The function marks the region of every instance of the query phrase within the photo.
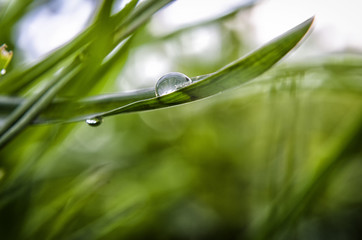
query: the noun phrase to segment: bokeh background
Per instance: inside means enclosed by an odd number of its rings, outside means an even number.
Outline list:
[[[138,32],[125,62],[110,81],[98,85],[91,94],[102,94],[133,90],[153,86],[162,75],[171,71],[183,72],[191,77],[213,72],[270,40],[313,15],[317,17],[312,34],[277,66],[250,83],[204,100],[166,109],[108,117],[99,127],[93,128],[84,123],[52,124],[31,126],[4,148],[0,150],[0,239],[358,239],[362,234],[362,161],[361,157],[362,61],[361,3],[357,0],[342,1],[301,1],[295,0],[236,1],[179,0],[159,12]],[[10,18],[12,22],[4,22],[0,15],[0,43],[6,43],[15,53],[8,71],[28,65],[45,57],[53,50],[70,40],[90,23],[99,3],[93,0],[67,0],[9,1],[1,0],[0,7],[4,14],[13,5],[21,8]],[[127,1],[119,1],[114,8],[115,12],[124,6]],[[239,12],[226,15],[239,7]]]

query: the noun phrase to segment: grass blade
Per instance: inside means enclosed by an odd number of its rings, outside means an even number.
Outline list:
[[[313,22],[314,18],[310,18],[304,22],[246,56],[226,66],[218,71],[213,73],[192,78],[194,83],[189,86],[164,96],[156,97],[153,88],[145,89],[129,93],[125,93],[101,96],[94,97],[78,101],[71,102],[63,101],[55,101],[49,108],[45,109],[41,116],[34,123],[68,122],[84,120],[93,117],[98,116],[103,117],[123,113],[155,109],[162,108],[189,102],[204,98],[238,86],[255,78],[269,69],[287,54],[292,49],[296,46],[309,30]],[[7,109],[10,109],[8,105]]]
[[[263,231],[259,231],[256,239],[275,239],[275,235],[280,231],[284,230],[294,223],[308,210],[310,210],[312,205],[323,189],[325,189],[332,177],[335,170],[340,169],[346,164],[344,156],[347,156],[354,152],[353,147],[359,142],[362,132],[362,111],[359,111],[355,119],[352,119],[346,123],[346,126],[341,127],[337,137],[333,138],[327,145],[327,147],[313,157],[313,161],[318,162],[325,162],[318,170],[304,185],[304,187],[295,195],[289,200],[291,203],[288,208],[278,214],[277,210],[280,206],[280,201],[275,201],[270,212],[271,213],[262,224],[265,224],[259,228],[264,230]],[[287,186],[281,193],[285,193],[290,186]],[[282,195],[283,197],[283,201],[286,202],[287,197]]]
[[[0,130],[0,149],[13,138],[34,119],[52,100],[59,91],[73,78],[80,68],[76,68],[72,69],[72,66],[70,66],[71,70],[65,69],[66,73],[68,70],[69,72],[65,77],[61,76],[50,81],[48,85],[40,92],[30,99],[26,101],[17,108],[9,117]]]
[[[314,18],[311,18],[277,38],[249,55],[226,66],[220,70],[204,78],[189,86],[170,94],[140,101],[124,106],[114,110],[96,115],[101,117],[114,115],[121,113],[155,109],[176,105],[204,98],[218,93],[228,89],[233,88],[258,76],[270,68],[289,52],[303,37],[307,33],[313,22]]]
[[[97,35],[98,24],[97,22],[90,26],[81,33],[70,43],[65,45],[52,53],[46,58],[32,66],[29,67],[22,71],[15,71],[3,77],[3,78],[0,82],[0,92],[8,94],[13,94],[18,92],[26,87],[30,84],[35,81],[41,76],[48,71],[53,68],[62,61],[78,54],[86,47],[95,40],[91,37]],[[128,4],[119,12],[112,17],[110,22],[113,28],[116,28],[117,26],[122,24],[125,19],[131,12],[135,6],[138,1],[133,1]],[[130,30],[129,33],[133,33]]]

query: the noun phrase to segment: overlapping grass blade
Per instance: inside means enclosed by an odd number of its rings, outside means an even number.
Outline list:
[[[176,1],[174,0],[149,0],[151,1],[146,1],[139,5],[132,13],[129,17],[125,19],[124,23],[120,26],[118,28],[116,31],[115,36],[116,42],[119,42],[124,39],[132,33],[147,21],[151,16],[164,7],[172,2]]]
[[[0,133],[0,148],[4,146],[7,143],[14,137],[34,119],[46,106],[50,104],[52,100],[55,96],[79,71],[79,67],[73,69],[71,65],[69,71],[64,77],[60,75],[59,78],[55,78],[51,81],[48,84],[45,88],[33,97],[25,101],[6,119],[5,123],[1,126]],[[69,69],[64,69],[67,71]]]
[[[81,33],[70,43],[62,47],[51,54],[46,58],[33,66],[19,72],[15,71],[11,74],[4,77],[0,83],[0,92],[8,94],[14,94],[22,90],[34,81],[54,67],[62,61],[82,52],[94,39],[92,36],[97,34],[97,22],[96,22]],[[147,1],[146,3],[135,8],[138,1],[132,1],[125,6],[120,12],[111,17],[109,22],[114,30],[114,40],[112,45],[108,46],[108,50],[109,52],[123,40],[135,31],[140,26],[146,22],[153,14],[172,1],[173,0],[164,0],[162,1]]]

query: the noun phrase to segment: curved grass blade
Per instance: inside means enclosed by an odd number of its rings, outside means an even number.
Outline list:
[[[299,25],[246,56],[224,67],[217,72],[192,78],[194,83],[187,87],[166,95],[157,98],[153,88],[140,90],[133,92],[99,96],[93,97],[78,101],[73,101],[61,100],[55,101],[47,108],[42,113],[33,123],[43,123],[66,122],[79,121],[98,116],[103,117],[123,113],[155,109],[167,107],[201,99],[240,85],[251,80],[265,72],[286,55],[292,49],[296,46],[309,30],[313,22],[314,18],[312,17]],[[13,99],[3,105],[6,112],[18,103]]]
[[[270,68],[289,52],[293,48],[294,48],[308,31],[313,23],[314,17],[312,17],[274,40],[243,58],[240,59],[226,66],[220,70],[203,78],[191,85],[167,95],[152,98],[132,103],[110,111],[94,115],[94,116],[101,117],[109,116],[122,113],[147,110],[162,108],[189,102],[207,97],[237,86],[250,80],[258,76],[266,71]]]

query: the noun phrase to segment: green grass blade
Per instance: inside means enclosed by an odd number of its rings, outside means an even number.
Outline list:
[[[12,94],[17,92],[24,88],[58,64],[58,63],[67,58],[74,55],[76,53],[86,45],[91,32],[91,27],[82,33],[74,40],[72,44],[68,44],[54,52],[45,59],[41,61],[33,66],[28,68],[21,72],[17,71],[10,73],[4,77],[0,83],[0,92],[8,94]]]
[[[71,43],[65,45],[52,53],[47,57],[34,65],[27,68],[21,71],[14,71],[4,76],[0,83],[0,92],[8,94],[13,94],[18,92],[23,89],[44,74],[54,67],[62,61],[78,54],[87,46],[93,41],[93,36],[97,34],[97,23],[94,23],[77,36]],[[115,28],[123,22],[125,18],[129,15],[136,5],[137,1],[133,1],[128,4],[119,12],[113,16],[111,22],[114,27]]]
[[[3,69],[5,70],[8,65],[9,64],[11,60],[13,55],[12,51],[8,51],[6,50],[7,46],[4,44],[0,46],[0,70],[3,71]],[[0,75],[4,75],[3,74],[1,71]]]
[[[115,44],[119,43],[126,38],[141,26],[145,23],[157,12],[161,9],[175,0],[149,0],[151,1],[146,1],[139,5],[129,16],[129,17],[124,20],[124,23],[117,28],[115,34]]]
[[[294,223],[307,211],[311,209],[311,207],[319,196],[319,195],[332,179],[334,171],[337,169],[341,169],[346,162],[344,157],[349,155],[354,152],[353,147],[359,142],[362,132],[362,111],[358,111],[356,118],[352,119],[339,129],[337,136],[331,140],[323,150],[314,156],[312,156],[314,162],[322,162],[324,163],[309,180],[304,183],[304,187],[295,195],[289,200],[291,204],[287,204],[288,208],[278,214],[276,210],[280,207],[280,201],[275,201],[268,217],[261,228],[264,231],[259,231],[256,239],[275,239],[275,235],[280,231],[287,228]],[[281,193],[287,192],[290,186],[286,186]],[[285,195],[282,201],[286,202],[287,197]]]
[[[138,4],[139,0],[133,0],[131,1],[125,5],[123,9],[119,12],[112,16],[111,18],[113,22],[118,23],[123,22],[125,18],[129,16],[129,15],[136,6]]]
[[[74,69],[72,65],[68,67],[71,69],[65,69],[66,73],[68,71],[70,72],[65,76],[59,76],[59,78],[55,78],[41,91],[33,97],[20,105],[8,118],[2,126],[0,130],[0,148],[1,148],[19,133],[23,129],[33,121],[33,120],[46,106],[50,104],[52,100],[59,91],[78,73],[79,67],[75,68]]]
[[[308,31],[313,23],[314,18],[311,18],[277,38],[264,46],[245,57],[238,60],[237,61],[226,66],[220,70],[193,84],[180,90],[174,92],[170,94],[159,97],[148,99],[133,103],[105,113],[97,114],[97,116],[108,116],[121,113],[155,109],[176,105],[204,98],[237,86],[250,80],[260,75],[270,68],[289,52],[293,48],[294,48]]]
[[[155,109],[176,105],[204,98],[238,86],[253,79],[266,71],[270,68],[288,53],[292,49],[293,49],[308,31],[313,22],[314,18],[311,18],[248,55],[226,66],[217,72],[192,78],[193,84],[170,94],[159,97],[155,97],[155,93],[153,88],[141,90],[129,93],[125,93],[93,97],[84,100],[72,102],[62,101],[55,101],[49,108],[45,109],[41,116],[34,121],[40,123],[63,122],[84,120],[91,117],[98,116],[109,116],[117,114],[131,112]],[[12,109],[8,105],[6,109]]]

